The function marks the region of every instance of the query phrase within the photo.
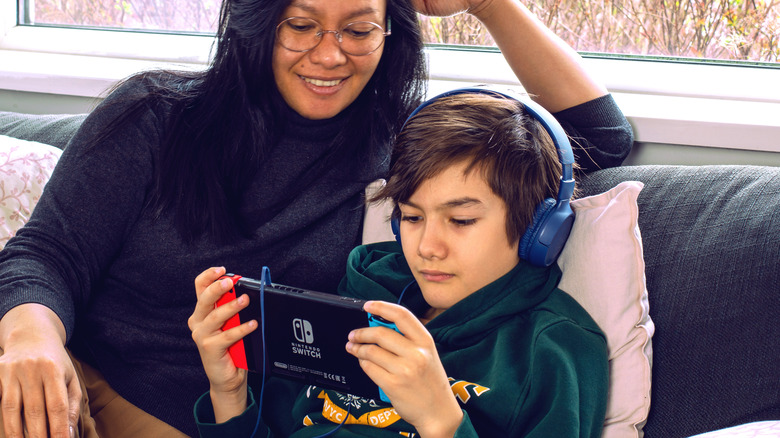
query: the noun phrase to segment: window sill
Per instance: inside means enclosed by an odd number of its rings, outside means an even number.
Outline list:
[[[673,144],[762,151],[780,152],[780,88],[768,86],[780,82],[780,69],[657,62],[615,59],[585,58],[586,67],[603,80],[635,129],[635,137],[638,142]],[[98,39],[94,31],[15,27],[0,40],[0,89],[74,96],[99,97],[119,80],[139,71],[157,68],[200,69],[205,67],[213,38],[176,35],[130,34],[119,32],[102,32]],[[431,79],[429,92],[433,94],[459,86],[484,83],[520,86],[500,54],[492,52],[427,49]],[[30,41],[34,34],[36,39],[45,38],[47,52],[38,51]],[[117,47],[143,54],[143,59],[138,59],[110,50]],[[91,47],[89,52],[73,53],[73,48]]]
[[[682,63],[595,58],[586,58],[583,63],[597,77],[601,78],[634,128],[636,141],[643,142],[715,147],[748,150],[780,152],[780,88],[768,86],[773,83],[780,83],[780,69]],[[432,93],[463,85],[482,82],[520,86],[511,70],[498,53],[476,52],[459,52],[452,50],[428,50]],[[463,66],[480,66],[470,69]]]

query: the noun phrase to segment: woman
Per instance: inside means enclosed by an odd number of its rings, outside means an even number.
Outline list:
[[[91,114],[64,153],[31,220],[0,253],[0,345],[0,378],[4,431],[11,436],[26,427],[31,434],[67,434],[72,427],[87,436],[91,427],[112,434],[196,433],[191,411],[195,398],[209,387],[186,322],[195,305],[191,280],[206,267],[223,265],[249,276],[265,264],[274,272],[274,281],[311,289],[336,290],[349,250],[360,242],[364,185],[386,173],[392,136],[422,97],[425,73],[415,13],[447,15],[468,9],[485,24],[526,89],[554,113],[582,146],[580,165],[586,169],[618,165],[631,149],[631,130],[604,88],[583,72],[578,55],[543,27],[522,5],[511,0],[445,0],[422,2],[371,0],[293,0],[226,0],[221,16],[216,55],[212,65],[202,73],[159,72],[140,74],[121,85]],[[353,22],[370,22],[389,33],[374,51],[344,44],[345,26]],[[281,39],[286,20],[294,16],[314,20],[324,29],[312,47]],[[295,31],[307,26],[287,22]]]

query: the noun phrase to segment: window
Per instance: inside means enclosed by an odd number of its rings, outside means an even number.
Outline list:
[[[139,30],[171,32],[214,33],[220,9],[221,0],[35,0],[19,0],[20,24],[30,25]]]
[[[527,5],[552,30],[580,52],[745,61],[763,63],[777,63],[780,56],[780,0],[534,0]],[[20,0],[20,24],[33,25],[131,29],[208,34],[215,31],[221,0]],[[447,18],[420,17],[425,41],[434,44],[479,46],[485,47],[494,45],[490,37],[473,15],[463,14]]]
[[[780,39],[780,0],[518,0],[529,6],[544,23],[583,54],[585,66],[606,84],[634,127],[638,143],[700,146],[780,153],[780,86],[780,63],[777,56]],[[118,80],[139,71],[155,67],[203,69],[209,59],[221,0],[19,0],[0,3],[0,98],[5,90],[92,99],[99,96]],[[519,83],[477,20],[466,14],[446,18],[421,17],[430,72],[429,94],[477,82],[514,86]],[[119,32],[115,29],[142,31]]]
[[[552,30],[579,52],[662,56],[776,63],[780,57],[780,1],[771,0],[536,0],[528,4],[530,9]],[[423,17],[426,41],[446,44],[493,45],[476,18],[468,14],[445,19]]]

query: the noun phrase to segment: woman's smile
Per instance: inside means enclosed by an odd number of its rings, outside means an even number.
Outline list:
[[[312,78],[307,77],[298,75],[299,77],[309,84],[313,85],[317,87],[333,87],[339,84],[346,79],[336,79],[328,80]]]

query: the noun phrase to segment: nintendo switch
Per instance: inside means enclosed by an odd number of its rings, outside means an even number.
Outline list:
[[[348,340],[348,333],[354,329],[379,324],[395,328],[393,324],[367,313],[363,309],[364,300],[281,285],[231,274],[226,274],[234,282],[234,288],[223,296],[216,305],[222,305],[244,294],[249,295],[250,304],[225,324],[223,329],[228,329],[255,318],[261,324],[256,330],[229,348],[229,352],[236,366],[254,372],[262,372],[264,363],[266,376],[275,376],[372,399],[388,400],[360,367],[357,359],[346,351],[345,346]]]

